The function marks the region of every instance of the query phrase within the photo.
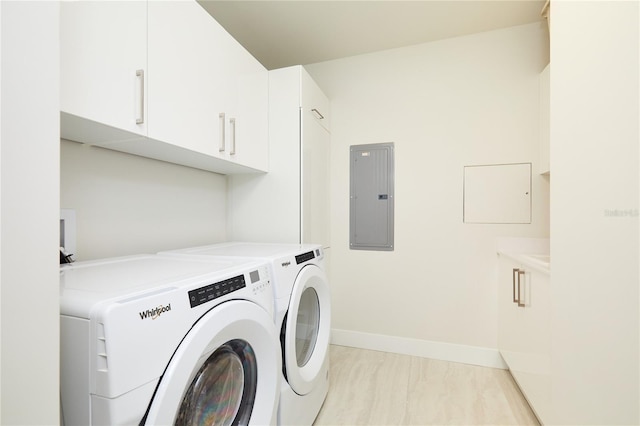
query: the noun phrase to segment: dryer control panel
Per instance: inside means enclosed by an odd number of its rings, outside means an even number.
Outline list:
[[[316,249],[311,251],[297,255],[295,256],[296,262],[296,264],[300,264],[321,256],[321,251],[320,249]]]

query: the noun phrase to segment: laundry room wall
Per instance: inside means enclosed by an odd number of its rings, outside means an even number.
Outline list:
[[[77,228],[77,249],[76,260],[85,260],[142,253],[152,253],[162,250],[223,242],[226,238],[226,176],[69,141],[61,140],[61,209],[75,209]]]
[[[548,62],[549,49],[546,23],[542,22],[310,65],[305,67],[330,99],[332,111],[332,194],[331,271],[333,339],[335,343],[448,357],[481,364],[500,365],[497,341],[496,237],[549,237],[549,178],[538,175],[538,76]],[[395,142],[395,248],[390,252],[349,250],[349,145]],[[517,163],[532,162],[532,223],[524,225],[484,225],[463,223],[463,167],[467,165]]]

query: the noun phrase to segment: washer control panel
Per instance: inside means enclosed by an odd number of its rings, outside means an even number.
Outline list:
[[[230,293],[246,287],[245,277],[244,274],[202,287],[192,290],[188,292],[191,308],[195,307],[213,300],[226,295]],[[253,274],[250,279],[254,279]]]

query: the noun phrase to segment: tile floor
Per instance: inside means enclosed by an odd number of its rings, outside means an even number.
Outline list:
[[[508,371],[410,356],[338,346],[331,346],[330,390],[323,406],[314,424],[318,426],[326,425],[538,425],[537,420]]]

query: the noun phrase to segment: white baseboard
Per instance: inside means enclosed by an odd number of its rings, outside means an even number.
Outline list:
[[[331,344],[366,349],[402,354],[475,365],[494,368],[507,369],[506,365],[497,349],[479,347],[448,343],[382,335],[337,329],[331,329]]]

